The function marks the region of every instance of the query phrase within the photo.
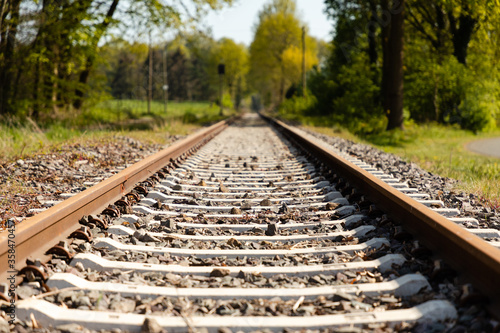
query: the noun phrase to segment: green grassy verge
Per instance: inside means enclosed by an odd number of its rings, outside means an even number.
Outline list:
[[[340,136],[350,140],[369,144],[386,152],[395,154],[407,161],[414,162],[429,172],[442,176],[456,179],[460,181],[455,191],[464,191],[478,195],[488,205],[493,208],[500,208],[500,159],[479,155],[467,150],[466,146],[469,142],[490,137],[500,137],[500,131],[476,134],[453,127],[446,127],[433,124],[420,126],[413,124],[409,124],[404,132],[398,131],[393,131],[364,138],[359,138],[345,131],[329,127],[311,126],[305,126],[326,135]]]
[[[125,135],[139,140],[145,143],[151,143],[166,144],[169,135],[186,135],[201,126],[218,121],[235,113],[231,110],[224,110],[224,116],[220,116],[218,107],[207,102],[169,102],[166,114],[163,103],[153,102],[151,106],[151,112],[147,113],[147,102],[134,100],[108,100],[100,103],[77,114],[68,114],[58,115],[58,121],[52,120],[45,122],[39,126],[29,119],[20,121],[11,119],[0,122],[0,162],[24,157],[35,152],[49,151],[58,145],[64,143],[79,143],[84,144],[104,140],[110,140],[117,135]]]
[[[205,102],[169,102],[166,111],[163,103],[155,101],[151,102],[151,109],[149,114],[147,108],[147,102],[136,100],[108,100],[100,103],[91,108],[85,110],[77,120],[77,125],[84,126],[90,124],[109,125],[113,127],[121,126],[127,128],[142,121],[144,122],[151,121],[167,122],[172,121],[182,121],[183,123],[200,124],[204,124],[216,121],[222,119],[219,115],[220,110],[217,105]],[[225,111],[226,115],[233,112]]]

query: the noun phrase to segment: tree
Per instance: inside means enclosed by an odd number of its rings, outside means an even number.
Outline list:
[[[409,55],[406,79],[409,88],[410,106],[413,118],[418,121],[434,120],[443,123],[457,123],[466,128],[471,126],[467,118],[472,114],[486,120],[475,124],[490,123],[489,119],[496,117],[495,110],[498,97],[498,83],[496,77],[497,42],[495,40],[499,30],[500,11],[493,1],[459,0],[441,0],[439,1],[409,1],[407,8],[407,22],[408,34],[415,37],[408,40]]]
[[[351,59],[357,52],[365,52],[372,68],[371,79],[380,86],[380,97],[374,96],[373,103],[381,103],[388,119],[387,129],[402,128],[403,124],[403,68],[404,24],[404,0],[371,0],[367,1],[355,0],[326,0],[327,12],[335,21],[336,32],[334,39],[337,55],[333,57],[330,66],[349,65]],[[378,75],[379,50],[382,54],[382,77],[379,83]]]
[[[224,64],[225,66],[224,85],[229,92],[236,108],[239,106],[242,91],[246,89],[245,79],[249,69],[248,62],[248,53],[246,47],[242,44],[235,43],[233,40],[227,38],[223,38],[213,47],[210,58],[209,72],[211,78],[211,82],[214,87],[218,87],[219,77],[217,67],[218,64]]]
[[[152,77],[153,81],[152,90],[153,99],[163,100],[163,87],[164,83],[163,60],[166,51],[169,93],[169,100],[185,101],[190,100],[200,101],[215,100],[218,84],[214,86],[211,81],[216,76],[213,72],[218,60],[213,60],[215,54],[230,55],[235,52],[225,48],[221,50],[220,45],[211,38],[201,33],[193,33],[191,34],[178,34],[175,38],[164,43],[152,45],[153,71]],[[132,98],[141,99],[145,98],[148,84],[149,59],[148,54],[149,46],[143,43],[132,43],[118,39],[105,44],[101,48],[101,55],[103,59],[99,64],[91,78],[106,75],[109,88],[114,98]],[[238,84],[237,79],[231,79],[237,88]],[[244,86],[246,81],[242,80],[240,85]],[[233,43],[239,51],[240,46]],[[243,74],[236,77],[244,79]],[[232,72],[231,65],[228,70]],[[90,89],[95,89],[92,84]]]
[[[377,41],[380,22],[382,18],[379,0],[371,0],[367,1],[361,0],[325,0],[325,11],[333,22],[334,30],[334,39],[333,43],[337,46],[334,51],[338,53],[336,57],[337,62],[345,63],[349,62],[351,53],[360,51],[361,47],[369,55],[370,63],[375,64],[378,59],[378,53],[379,43]],[[368,47],[360,46],[360,39],[365,37],[368,42]]]
[[[11,1],[3,0],[1,5],[0,30],[0,110],[0,114],[9,114],[13,113],[13,109],[10,104],[11,100],[11,94],[12,88],[11,83],[15,74],[15,42],[18,30],[21,0],[15,0]]]
[[[473,33],[478,23],[478,16],[474,14],[470,9],[470,2],[466,1],[417,1],[411,2],[408,6],[408,21],[415,30],[419,34],[430,42],[434,49],[441,54],[446,53],[446,43],[451,40],[453,47],[453,54],[460,63],[466,64],[467,50],[469,44]]]
[[[81,108],[85,91],[85,87],[87,83],[91,71],[94,65],[97,53],[96,50],[99,42],[111,23],[115,12],[119,3],[119,0],[113,0],[109,6],[104,16],[101,20],[95,27],[94,33],[90,35],[90,41],[88,44],[88,50],[83,67],[80,72],[75,92],[76,97],[73,102],[73,106],[77,109]]]
[[[147,60],[148,56],[148,45],[141,43],[131,43],[122,39],[115,39],[101,46],[100,51],[100,57],[95,69],[90,78],[89,85],[89,89],[97,89],[95,82],[99,77],[106,76],[105,80],[113,98],[120,99],[140,99],[145,98],[146,88],[143,84],[143,77],[148,73],[144,71],[144,64]]]
[[[301,48],[302,23],[297,17],[294,0],[275,0],[265,6],[259,15],[259,22],[255,29],[255,35],[250,47],[250,80],[254,88],[263,96],[266,103],[280,104],[283,100],[287,89],[292,83],[300,82],[300,71],[295,71],[296,65],[300,68],[300,61],[295,64],[288,62],[297,60],[297,53]],[[315,41],[307,35],[306,42],[306,51],[308,55],[307,70],[311,69],[318,61]],[[286,71],[292,67],[293,71]]]
[[[413,119],[420,122],[432,120],[447,124],[459,124],[464,128],[478,130],[492,127],[499,112],[500,86],[497,78],[498,34],[500,27],[500,8],[492,1],[466,0],[404,0],[325,0],[326,10],[333,22],[334,34],[331,53],[328,61],[321,71],[314,72],[311,90],[317,101],[316,109],[322,114],[327,114],[355,132],[369,133],[382,129],[401,128],[403,123],[403,85],[405,90],[405,108]],[[387,116],[387,126],[381,126],[379,114]],[[360,102],[361,92],[364,92],[364,103]],[[357,127],[352,119],[363,124]],[[403,50],[405,55],[403,64]]]
[[[233,0],[192,0],[192,6],[186,6],[187,0],[181,0],[174,3],[159,0],[145,1],[126,1],[114,0],[106,2],[91,0],[74,1],[68,0],[0,0],[0,115],[16,112],[16,104],[18,100],[31,100],[29,113],[36,118],[43,113],[62,111],[72,108],[80,109],[89,89],[89,79],[99,57],[100,43],[111,27],[122,27],[151,30],[157,27],[164,29],[179,29],[189,26],[203,16],[206,11],[220,8],[225,4],[231,4]],[[19,34],[19,27],[25,30]]]
[[[383,43],[384,56],[382,74],[382,91],[383,95],[382,98],[384,110],[387,114],[388,119],[387,130],[398,128],[403,129],[403,72],[404,20],[404,14],[405,0],[394,0],[391,10],[391,19],[388,31],[388,36],[384,36]],[[389,8],[384,9],[389,10]]]
[[[217,46],[213,39],[203,34],[197,33],[191,34],[180,34],[173,40],[167,42],[169,52],[168,71],[169,72],[168,79],[169,91],[173,92],[169,88],[175,89],[180,88],[177,100],[208,100],[215,96],[217,90],[211,85],[210,66],[210,59],[212,50]]]

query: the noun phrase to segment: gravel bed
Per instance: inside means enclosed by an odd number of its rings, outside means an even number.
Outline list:
[[[435,276],[429,280],[433,288],[431,292],[422,292],[413,296],[395,299],[391,296],[367,297],[361,293],[350,299],[342,299],[330,297],[319,297],[313,300],[302,302],[296,310],[292,311],[297,300],[284,303],[281,307],[276,309],[277,299],[247,301],[243,300],[220,301],[196,299],[170,299],[166,297],[147,299],[124,297],[117,294],[95,295],[78,291],[61,291],[62,295],[51,295],[58,301],[60,297],[69,308],[96,307],[101,310],[110,310],[117,311],[124,306],[133,306],[136,313],[174,310],[172,315],[201,315],[205,314],[230,315],[246,314],[253,315],[268,315],[289,314],[305,316],[319,314],[318,310],[330,313],[337,311],[371,311],[371,307],[377,303],[381,303],[389,309],[399,307],[404,308],[432,299],[446,299],[459,303],[462,293],[454,282],[453,274],[447,272],[440,276]],[[418,271],[428,277],[433,276],[433,263],[431,258],[424,256],[418,259],[410,258],[402,265],[386,273],[374,272],[345,271],[337,274],[320,274],[307,277],[288,276],[282,273],[271,277],[264,277],[259,274],[240,273],[237,277],[225,276],[218,277],[196,276],[183,276],[175,274],[162,274],[157,272],[141,273],[116,270],[111,272],[97,272],[89,269],[84,270],[79,267],[71,267],[63,260],[55,258],[46,266],[50,276],[53,272],[70,272],[90,281],[132,284],[143,284],[160,287],[199,288],[241,287],[246,288],[297,288],[381,282],[389,281],[405,274]],[[330,332],[464,332],[465,327],[467,332],[490,332],[494,324],[481,306],[473,305],[459,308],[460,314],[457,324],[450,330],[442,323],[403,325],[394,328],[384,327],[384,325],[367,326],[363,329],[341,330],[334,330]],[[19,292],[22,299],[45,292],[38,282],[33,282],[28,286],[24,286]],[[412,252],[414,244],[405,241],[401,242],[394,240],[391,244],[390,252],[405,254]],[[393,232],[394,225],[383,217],[374,219],[387,234]],[[36,332],[58,332],[52,328]],[[71,247],[85,243],[76,241]],[[320,310],[325,303],[332,306]],[[160,333],[159,329],[147,332]],[[26,332],[20,328],[17,332]],[[69,332],[64,328],[60,332]]]
[[[312,300],[283,300],[278,297],[267,299],[260,298],[247,300],[243,299],[221,300],[202,298],[174,298],[161,296],[154,299],[145,297],[125,297],[118,294],[103,293],[98,291],[61,292],[57,295],[44,297],[48,301],[63,304],[72,309],[106,311],[110,310],[115,312],[158,315],[167,316],[203,316],[207,315],[216,316],[278,316],[282,315],[293,316],[307,316],[346,313],[372,312],[376,306],[378,311],[409,308],[415,305],[410,298],[404,300],[388,295],[373,296],[341,294],[330,296],[320,296]]]
[[[234,238],[230,238],[229,240],[224,242],[187,240],[177,239],[170,239],[164,242],[143,242],[132,236],[124,241],[124,238],[118,239],[126,244],[141,245],[160,247],[167,247],[183,249],[193,249],[216,250],[233,249],[264,250],[289,250],[303,248],[316,248],[337,246],[358,244],[359,240],[355,238],[345,242],[332,240],[324,240],[320,241],[316,240],[312,240],[307,242],[282,242],[278,241],[276,242],[262,241],[258,242],[246,241],[240,241]],[[264,231],[260,228],[261,232],[257,233],[259,235],[263,235]]]
[[[428,194],[431,199],[443,201],[446,207],[459,209],[462,217],[471,217],[477,219],[479,223],[478,228],[489,228],[500,229],[500,212],[483,204],[478,196],[453,190],[459,181],[428,172],[414,163],[408,162],[397,156],[367,145],[354,142],[337,137],[332,137],[302,128],[306,132],[327,143],[336,149],[349,154],[366,163],[371,165],[419,190],[419,192]],[[447,299],[456,301],[459,318],[455,326],[446,332],[456,333],[469,332],[496,332],[500,330],[500,323],[491,317],[484,308],[484,304],[479,301],[468,303],[460,300],[464,286],[451,276],[443,280],[429,279],[434,290],[438,290],[446,295]],[[432,331],[436,332],[445,331],[444,329],[430,329],[425,325],[418,325],[410,330],[414,332],[423,332]],[[474,225],[465,225],[469,228],[476,228]],[[484,239],[488,241],[497,239]]]
[[[45,208],[52,205],[51,201],[64,200],[59,196],[64,193],[73,194],[81,192],[94,184],[112,176],[123,169],[164,148],[162,145],[144,144],[136,140],[126,137],[116,137],[113,142],[102,143],[85,146],[78,144],[64,145],[60,148],[43,154],[38,154],[14,161],[8,161],[0,162],[0,230],[4,229],[6,220],[13,218],[18,221],[33,215],[29,210]],[[180,136],[174,136],[169,139],[173,142],[181,138]]]
[[[381,213],[370,211],[370,204],[355,196],[350,196],[349,201],[358,207],[356,212],[367,216],[349,229],[366,224],[376,226],[376,231],[369,234],[369,238],[384,237],[390,240],[390,246],[375,251],[321,255],[278,256],[248,260],[244,258],[229,259],[224,257],[204,259],[146,252],[117,250],[105,253],[84,241],[76,240],[68,246],[72,253],[97,253],[114,260],[137,261],[154,264],[158,263],[177,264],[188,266],[215,266],[212,276],[165,274],[157,272],[141,273],[116,270],[109,272],[98,272],[80,265],[70,266],[65,260],[55,257],[44,268],[49,276],[57,272],[68,272],[91,281],[183,288],[237,288],[300,288],[321,286],[372,283],[393,280],[406,274],[418,272],[427,277],[433,289],[408,297],[398,298],[388,295],[369,297],[361,293],[353,296],[327,296],[309,300],[278,301],[278,299],[233,300],[191,299],[162,297],[155,298],[125,297],[118,294],[63,290],[51,295],[44,295],[48,290],[36,280],[20,288],[20,299],[36,295],[72,308],[141,313],[159,313],[187,317],[193,315],[218,315],[222,316],[241,315],[281,315],[306,316],[347,312],[371,312],[376,304],[386,310],[410,307],[432,299],[445,299],[456,304],[463,304],[458,307],[459,317],[456,323],[425,323],[410,325],[404,323],[392,329],[383,325],[366,325],[362,328],[326,329],[320,332],[483,332],[491,331],[497,323],[488,316],[480,303],[464,299],[466,293],[457,282],[455,273],[435,260],[395,224]],[[300,215],[303,210],[295,210],[280,218],[271,214],[261,213],[255,218],[244,219],[248,223],[260,223],[263,227],[243,232],[217,228],[202,232],[193,228],[167,227],[160,221],[154,221],[151,216],[142,215],[137,223],[125,223],[119,219],[106,218],[110,225],[121,224],[137,231],[133,236],[110,236],[127,244],[181,248],[216,249],[287,249],[296,245],[292,242],[240,242],[233,238],[223,242],[187,240],[166,237],[161,239],[148,238],[143,231],[175,233],[183,235],[264,235],[268,223],[282,224],[291,221],[316,223],[325,218],[332,220],[340,218],[334,214],[317,217]],[[364,146],[347,148],[348,141],[316,135],[338,147],[347,149],[359,158],[378,167],[426,193],[466,212],[470,213],[478,210],[473,197],[454,193],[449,190],[454,181],[432,175],[391,155],[386,156],[376,150]],[[224,266],[252,266],[262,264],[272,266],[286,266],[372,260],[387,254],[402,254],[407,259],[405,263],[386,272],[346,271],[334,274],[320,274],[302,277],[279,274],[269,277],[256,273],[242,273],[234,277],[224,273]],[[363,242],[367,237],[341,237],[336,239],[306,242],[305,247],[336,246]],[[207,219],[201,216],[195,218],[183,216],[171,219],[175,222],[232,224],[233,219]],[[304,231],[309,234],[340,231],[336,226],[318,225]],[[103,237],[107,232],[85,219],[81,222],[89,226],[94,237]],[[41,332],[79,332],[76,327],[69,326],[52,329],[34,330]],[[143,332],[160,333],[162,328],[155,327],[154,320],[143,328]],[[193,199],[181,199],[180,204],[206,204],[194,195]],[[294,230],[279,229],[279,235],[294,235]],[[344,193],[351,193],[339,183],[338,190]],[[16,325],[16,331],[24,332],[27,328]],[[368,155],[366,159],[359,157],[365,150]],[[131,213],[127,208],[118,208],[125,213]],[[473,208],[464,208],[464,201]],[[162,203],[158,203],[156,209],[162,209]],[[221,328],[219,332],[231,332]],[[313,211],[324,210],[316,207]],[[230,204],[220,202],[221,206]]]
[[[195,256],[183,257],[172,255],[149,254],[143,252],[114,250],[112,251],[102,251],[102,258],[115,261],[132,262],[154,264],[173,264],[185,266],[215,266],[219,267],[236,266],[241,266],[254,267],[259,265],[276,267],[293,266],[331,264],[364,261],[362,257],[345,254],[335,255],[303,255],[301,254],[290,256],[285,255],[281,256],[277,255],[271,257],[251,258],[251,253],[248,253],[249,259],[245,255],[241,258],[227,258],[223,256],[210,258],[196,258]]]
[[[457,180],[439,176],[426,171],[414,163],[410,163],[395,155],[384,152],[368,145],[356,143],[337,137],[332,137],[314,132],[314,131],[303,129],[310,134],[326,142],[338,150],[345,152],[361,160],[406,183],[411,187],[417,188],[420,192],[429,194],[432,199],[443,201],[447,207],[460,209],[463,217],[475,217],[479,222],[479,228],[491,228],[500,229],[500,212],[482,204],[480,198],[473,194],[469,194],[464,192],[458,192],[453,189],[458,182]]]
[[[432,260],[424,256],[419,259],[411,258],[399,267],[394,266],[392,270],[384,273],[360,271],[349,271],[333,274],[320,274],[310,277],[287,276],[286,274],[280,274],[270,277],[265,277],[259,274],[250,274],[241,272],[237,277],[225,276],[182,276],[174,274],[124,272],[117,270],[110,272],[99,272],[81,267],[71,267],[63,260],[56,258],[52,259],[45,268],[49,276],[57,272],[70,272],[91,281],[126,283],[145,283],[152,286],[200,287],[246,287],[250,288],[261,287],[306,287],[324,285],[370,283],[388,281],[409,273],[418,271],[427,275],[431,275],[433,267]],[[392,240],[390,248],[385,248],[366,253],[360,252],[350,255],[344,253],[331,255],[328,260],[334,258],[338,261],[362,260],[372,260],[393,253],[406,255],[412,252],[414,244],[410,242]],[[152,258],[156,261],[174,264],[173,260],[184,261],[184,265],[199,265],[200,260],[194,257],[180,258],[167,255],[153,255],[146,253],[133,253],[129,251],[114,250],[104,255],[129,261],[130,257],[142,257],[141,261],[147,261]],[[389,238],[394,232],[394,225],[384,217],[373,219],[372,223],[378,226],[376,236]],[[92,246],[84,241],[75,239],[69,247],[71,253],[82,253],[95,252]],[[290,257],[290,263],[299,264],[314,264],[307,255]],[[229,265],[228,259],[223,257],[210,258],[210,264],[218,266]],[[30,292],[26,289],[27,295],[40,293],[43,289],[38,289],[36,283],[25,288],[35,288]],[[281,261],[286,265],[285,255],[270,259]],[[261,264],[257,262],[248,263],[237,262],[236,265],[252,265]],[[322,259],[318,264],[323,263]]]

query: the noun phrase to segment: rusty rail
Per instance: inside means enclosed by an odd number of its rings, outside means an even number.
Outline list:
[[[79,225],[79,220],[82,216],[101,212],[105,207],[119,199],[133,188],[139,182],[143,181],[169,163],[170,159],[175,159],[208,140],[226,128],[231,120],[225,120],[200,131],[133,165],[110,178],[60,203],[49,209],[26,220],[16,226],[14,242],[15,242],[15,268],[18,270],[25,266],[26,258],[44,258],[45,252],[59,241],[67,238]],[[7,231],[0,235],[0,281],[6,281],[9,274],[8,257],[9,244]]]
[[[488,307],[498,318],[500,314],[500,250],[437,213],[409,197],[333,152],[318,145],[308,139],[299,131],[279,121],[263,116],[281,130],[287,136],[313,155],[321,160],[345,178],[367,196],[390,216],[401,223],[405,228],[418,238],[420,242],[438,254],[468,281],[490,299]]]

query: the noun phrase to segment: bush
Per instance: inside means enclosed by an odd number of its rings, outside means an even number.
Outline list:
[[[410,59],[409,66],[405,79],[405,103],[410,111],[411,118],[419,122],[436,121],[442,124],[458,124],[461,128],[471,130],[475,132],[491,130],[496,127],[496,121],[499,111],[497,94],[498,88],[493,76],[482,73],[489,70],[475,68],[472,65],[468,67],[458,62],[454,56],[450,55],[438,63],[435,59],[418,57],[417,59]]]
[[[386,118],[383,113],[380,103],[380,74],[379,69],[371,65],[365,51],[350,54],[350,60],[339,66],[339,62],[334,59],[330,59],[330,65],[321,71],[314,69],[310,75],[308,85],[317,101],[315,108],[310,111],[309,115],[316,115],[327,116],[331,124],[338,124],[355,134],[362,135],[377,133],[384,130],[386,125]]]
[[[337,78],[338,85],[341,87],[341,94],[338,94],[332,101],[332,116],[335,122],[342,124],[348,128],[351,132],[362,135],[381,131],[385,129],[386,120],[383,114],[379,101],[380,89],[377,80],[378,73],[376,69],[370,66],[365,53],[352,55],[352,62],[343,66],[342,67]]]
[[[489,98],[487,94],[479,95],[468,93],[460,105],[459,110],[461,117],[460,127],[471,130],[475,132],[493,130],[496,126],[496,116],[499,110],[498,102],[495,99]]]
[[[193,123],[197,123],[198,121],[198,115],[194,112],[190,110],[187,110],[183,116],[182,121],[185,124]]]
[[[231,95],[228,93],[224,93],[223,96],[222,104],[224,108],[229,109],[233,109],[234,107],[233,100],[232,102]],[[217,98],[216,101],[216,103],[219,107],[220,105],[220,98]]]
[[[314,67],[308,76],[307,86],[313,96],[317,99],[317,103],[315,109],[311,111],[319,115],[323,115],[330,114],[332,105],[331,104],[332,99],[335,93],[339,88],[335,81],[332,79],[333,74],[327,69],[320,70],[318,67]]]
[[[288,119],[293,118],[300,118],[300,116],[304,116],[308,115],[312,113],[317,103],[317,99],[312,95],[308,92],[306,92],[305,96],[296,96],[296,95],[289,99],[286,99],[279,107],[279,114],[284,117]]]

